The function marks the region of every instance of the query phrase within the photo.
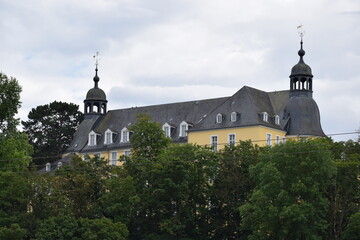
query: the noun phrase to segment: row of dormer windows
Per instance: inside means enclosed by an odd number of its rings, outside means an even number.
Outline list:
[[[113,144],[115,139],[118,134],[119,133],[114,132],[109,129],[108,128],[105,132],[104,137],[104,144]],[[96,146],[98,141],[99,140],[101,135],[96,133],[93,131],[92,130],[89,134],[88,145],[91,146]],[[129,142],[130,136],[130,131],[125,127],[121,130],[120,139],[120,143],[125,143]]]
[[[240,117],[240,113],[236,112],[232,112],[230,116],[230,121],[232,122],[236,122],[239,118]],[[222,123],[225,118],[225,116],[224,114],[218,113],[216,116],[216,120],[215,118],[216,123]],[[262,116],[262,120],[265,122],[269,122],[269,114],[266,112],[262,112],[261,114]],[[275,114],[274,119],[276,125],[280,125],[280,118],[277,114],[276,116]]]
[[[187,136],[187,132],[190,127],[192,127],[193,126],[185,121],[184,121],[180,123],[180,126],[179,137],[185,137]],[[164,132],[167,137],[171,138],[171,137],[175,131],[175,127],[176,128],[174,125],[167,123],[165,123],[162,127],[162,128]]]

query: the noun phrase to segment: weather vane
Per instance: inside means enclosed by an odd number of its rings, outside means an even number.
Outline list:
[[[98,69],[99,61],[100,60],[99,56],[99,52],[97,51],[95,55],[92,57],[95,59],[95,63],[96,69]]]
[[[305,35],[305,31],[303,29],[303,25],[302,24],[298,26],[297,26],[299,37],[300,35],[301,41],[302,43],[303,37]]]

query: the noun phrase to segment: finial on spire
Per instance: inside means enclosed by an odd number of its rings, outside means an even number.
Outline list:
[[[304,34],[305,36],[305,31],[303,29],[303,25],[302,24],[298,26],[297,26],[299,37],[300,35],[301,41],[301,47],[302,49],[303,39]]]
[[[95,59],[95,63],[96,69],[95,68],[96,72],[98,70],[99,60],[100,60],[99,56],[99,52],[97,51],[95,55],[92,57]]]

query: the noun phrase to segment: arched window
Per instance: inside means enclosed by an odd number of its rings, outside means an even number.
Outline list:
[[[88,145],[91,146],[95,146],[96,144],[96,133],[93,131],[92,130],[89,134]]]
[[[108,128],[105,132],[104,144],[112,144],[113,142],[113,132],[109,129]]]
[[[220,113],[219,112],[216,116],[216,123],[222,123],[223,117],[224,116]]]
[[[280,117],[277,115],[275,115],[275,123],[276,125],[280,125]]]
[[[127,128],[125,126],[121,131],[121,141],[119,142],[125,143],[129,142],[129,132]]]
[[[238,114],[236,113],[238,112],[232,112],[231,115],[231,120],[230,118],[231,122],[233,122],[237,121]]]

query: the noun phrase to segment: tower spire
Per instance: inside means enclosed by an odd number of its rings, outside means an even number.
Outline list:
[[[98,83],[100,79],[99,80],[98,73],[98,67],[100,58],[99,57],[99,52],[97,51],[95,55],[93,57],[95,60],[95,75],[93,79],[94,81],[94,88],[98,88]]]

